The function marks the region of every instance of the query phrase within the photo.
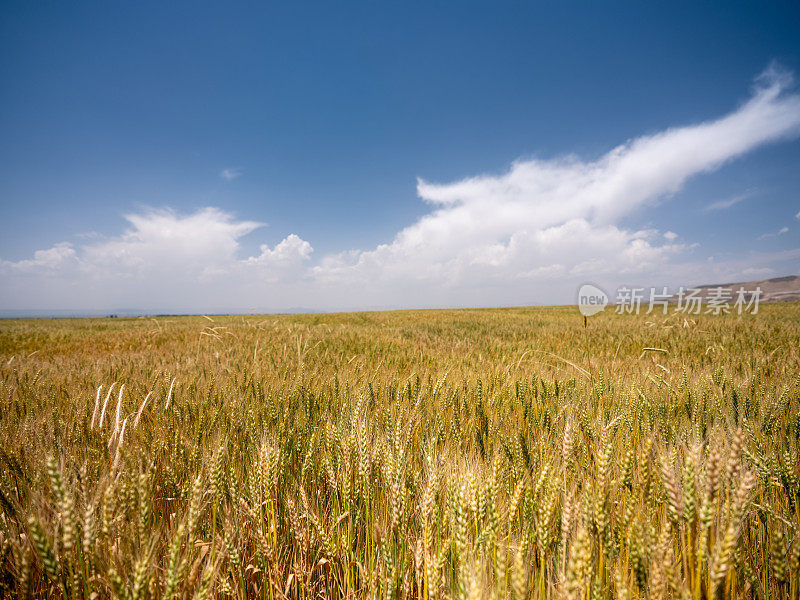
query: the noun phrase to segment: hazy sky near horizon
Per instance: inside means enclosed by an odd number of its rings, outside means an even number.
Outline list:
[[[44,3],[2,2],[0,29],[0,310],[214,312],[549,304],[572,303],[579,284],[662,286],[756,279],[800,273],[800,6],[797,2],[745,3],[401,3]]]

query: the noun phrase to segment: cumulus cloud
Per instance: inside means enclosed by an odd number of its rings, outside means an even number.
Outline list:
[[[125,306],[166,309],[171,306],[202,308],[203,302],[217,306],[237,306],[242,300],[236,296],[254,281],[279,282],[296,277],[295,270],[311,257],[313,250],[310,244],[295,235],[290,235],[273,247],[262,245],[258,256],[241,257],[241,238],[264,225],[259,222],[235,219],[232,215],[217,208],[209,207],[184,216],[170,210],[152,210],[124,216],[129,226],[123,233],[77,247],[62,242],[47,250],[37,251],[32,259],[15,262],[0,260],[0,275],[8,284],[0,299],[3,305],[11,304],[8,294],[15,288],[28,288],[38,292],[36,304],[42,305],[93,308],[97,306]]]
[[[154,210],[139,214],[129,214],[124,217],[132,227],[121,236],[83,247],[81,258],[84,265],[92,269],[108,269],[127,275],[145,276],[154,272],[181,270],[194,274],[201,274],[226,265],[234,258],[239,246],[238,239],[260,227],[260,223],[249,221],[236,221],[228,214],[216,208],[205,208],[187,216],[180,216],[169,210]]]
[[[16,262],[12,262],[0,260],[0,273],[4,272],[15,273],[31,273],[53,271],[67,264],[74,262],[76,255],[75,251],[70,243],[66,242],[61,242],[49,249],[35,251],[33,259],[27,259]]]
[[[160,210],[125,216],[130,228],[122,234],[77,247],[62,243],[20,262],[0,262],[0,276],[6,285],[0,295],[0,306],[17,307],[42,290],[57,292],[50,307],[67,297],[81,305],[87,293],[103,305],[150,307],[155,301],[178,310],[208,310],[212,307],[323,308],[399,306],[488,305],[570,302],[577,284],[588,280],[607,285],[623,283],[684,284],[713,275],[742,273],[745,269],[772,268],[755,260],[797,260],[765,255],[743,262],[722,264],[692,257],[697,244],[679,242],[675,232],[624,227],[629,218],[679,191],[689,178],[708,172],[762,145],[800,135],[800,96],[788,91],[789,78],[773,68],[757,79],[750,99],[724,117],[633,139],[591,160],[574,156],[519,159],[503,173],[478,175],[454,182],[436,183],[419,178],[416,192],[431,207],[428,213],[396,234],[393,240],[371,249],[356,249],[313,259],[312,245],[293,233],[272,247],[263,245],[255,256],[243,256],[240,239],[261,227],[260,223],[238,219],[218,209],[206,208],[188,216]],[[734,205],[740,198],[717,203],[716,210]]]

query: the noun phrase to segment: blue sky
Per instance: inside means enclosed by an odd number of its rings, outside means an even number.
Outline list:
[[[800,271],[800,151],[796,76],[800,75],[800,4],[787,3],[344,3],[2,3],[0,35],[0,309],[114,310],[123,307],[168,311],[263,310],[569,303],[578,283],[676,285],[792,274]],[[609,152],[625,144],[629,155],[618,165]],[[725,116],[737,117],[740,124],[726,129]],[[658,144],[681,128],[692,129]]]

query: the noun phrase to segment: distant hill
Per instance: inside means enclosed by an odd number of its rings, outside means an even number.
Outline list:
[[[800,276],[795,275],[768,279],[729,283],[722,283],[698,285],[692,287],[702,290],[700,295],[705,298],[712,293],[710,290],[721,287],[732,289],[734,293],[741,288],[747,291],[753,291],[760,287],[762,292],[760,302],[795,301],[800,301]]]

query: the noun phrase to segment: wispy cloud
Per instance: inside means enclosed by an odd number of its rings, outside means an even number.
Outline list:
[[[566,292],[582,278],[640,278],[689,248],[670,240],[662,244],[653,230],[629,230],[619,225],[623,218],[677,192],[690,177],[709,172],[763,144],[800,134],[800,97],[787,92],[788,78],[773,70],[758,79],[751,98],[734,111],[718,119],[634,139],[593,160],[585,161],[573,156],[545,160],[533,159],[516,161],[506,173],[476,176],[450,183],[433,183],[420,179],[417,188],[419,196],[433,207],[430,213],[398,233],[392,242],[367,250],[326,257],[314,270],[319,278],[351,281],[363,285],[379,282],[379,288],[407,294],[412,287],[419,293],[435,286],[440,294],[470,299],[474,303],[489,302],[495,298],[505,298],[512,302],[530,298],[552,300],[554,295]]]
[[[751,189],[727,199],[714,202],[703,208],[704,212],[716,211],[729,209],[735,205],[756,195],[757,190]]]
[[[128,215],[129,231],[78,247],[62,243],[20,262],[0,261],[0,307],[29,306],[55,296],[64,307],[99,306],[167,306],[174,310],[205,310],[212,306],[336,308],[340,307],[510,304],[528,302],[562,302],[572,297],[577,284],[589,279],[602,284],[650,280],[656,272],[662,285],[720,277],[732,277],[746,269],[774,268],[768,261],[797,260],[797,254],[767,255],[740,262],[707,261],[692,255],[696,244],[680,241],[674,232],[624,227],[623,220],[676,193],[689,178],[708,172],[765,144],[800,135],[800,96],[788,91],[788,77],[774,70],[757,79],[751,98],[732,112],[720,118],[633,139],[596,158],[583,160],[575,156],[519,160],[503,173],[478,175],[454,182],[434,183],[419,178],[416,192],[430,207],[428,213],[377,247],[330,254],[314,261],[312,245],[294,233],[272,246],[264,245],[255,256],[243,256],[240,238],[259,229],[260,223],[238,219],[219,209],[207,208],[186,216],[161,210]]]
[[[226,168],[222,170],[219,174],[221,178],[227,181],[231,181],[236,179],[242,176],[243,172],[242,168],[237,167],[235,168]]]
[[[767,233],[761,235],[756,239],[761,240],[781,236],[789,231],[789,228],[784,226],[784,227],[780,228],[777,232],[773,232]]]

